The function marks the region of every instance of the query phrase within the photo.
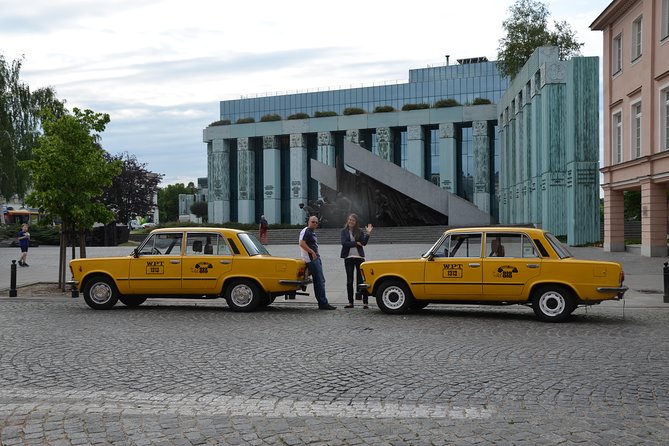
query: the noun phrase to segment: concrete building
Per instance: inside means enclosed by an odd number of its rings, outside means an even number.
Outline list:
[[[604,248],[609,251],[622,251],[626,250],[624,232],[624,192],[629,191],[641,191],[642,244],[640,253],[645,256],[667,256],[667,185],[669,181],[669,0],[614,0],[590,25],[591,29],[603,32],[604,149],[603,154],[604,226]]]
[[[442,197],[442,211],[449,212],[447,203],[451,203],[459,212],[446,215],[442,224],[485,224],[495,221],[498,212],[497,185],[500,164],[496,136],[497,114],[495,104],[503,94],[508,81],[500,76],[495,64],[484,58],[460,59],[457,64],[409,70],[409,82],[346,89],[249,98],[221,102],[221,120],[204,129],[203,140],[207,143],[209,190],[209,221],[216,223],[235,221],[245,223],[256,222],[263,213],[270,223],[304,223],[304,211],[298,206],[326,198],[322,187],[327,181],[325,177],[313,177],[316,170],[330,179],[333,175],[312,162],[335,169],[339,159],[347,171],[361,173],[365,166],[352,167],[345,159],[345,141],[361,146],[376,157],[366,160],[376,165],[375,172],[391,172],[390,163],[413,175],[403,177],[405,182],[433,183]],[[363,109],[363,114],[348,114],[351,108]],[[392,182],[393,178],[379,178],[381,184]],[[419,186],[407,186],[405,190],[418,190]],[[349,162],[356,156],[349,150]],[[450,104],[440,104],[445,100],[455,101]]]

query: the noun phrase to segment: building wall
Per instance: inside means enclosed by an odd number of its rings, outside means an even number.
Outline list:
[[[559,61],[558,47],[543,47],[537,49],[514,79],[497,106],[501,146],[501,198],[500,221],[506,224],[536,224],[558,235],[566,236],[569,245],[579,245],[599,241],[600,235],[598,163],[599,147],[599,87],[598,58],[575,57],[567,61]]]
[[[629,191],[641,192],[642,247],[641,254],[647,256],[667,256],[667,186],[669,182],[669,67],[669,0],[618,0],[612,2],[591,25],[592,30],[602,31],[604,47],[603,75],[604,107],[604,141],[602,166],[604,198],[604,248],[609,251],[625,251],[624,224],[624,192]],[[640,54],[636,46],[640,22]],[[622,57],[618,57],[618,48],[622,49]]]

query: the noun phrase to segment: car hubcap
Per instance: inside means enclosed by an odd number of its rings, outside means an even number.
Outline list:
[[[243,285],[237,285],[232,289],[231,294],[231,298],[235,305],[242,307],[249,305],[253,298],[253,293],[250,287]]]
[[[102,304],[106,303],[111,298],[112,292],[111,288],[108,284],[104,283],[95,283],[91,288],[90,293],[90,297],[95,303]]]
[[[386,307],[392,309],[397,309],[401,307],[404,303],[405,299],[405,295],[402,289],[396,286],[392,286],[385,289],[382,294],[382,300]]]
[[[543,294],[539,300],[539,305],[542,313],[548,316],[554,317],[559,315],[564,312],[566,307],[566,303],[564,297],[560,294],[556,292],[552,291]]]

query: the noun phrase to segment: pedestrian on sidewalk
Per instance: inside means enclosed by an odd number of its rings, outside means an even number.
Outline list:
[[[265,217],[265,215],[261,215],[259,226],[259,234],[260,242],[265,245],[267,244],[268,238],[267,240],[268,230],[268,222]]]
[[[299,245],[302,259],[304,260],[312,276],[315,297],[318,303],[319,309],[324,310],[335,310],[337,307],[330,305],[326,297],[325,284],[325,279],[321,259],[318,250],[317,236],[314,231],[318,226],[318,217],[314,215],[308,218],[308,225],[300,232],[299,239]]]
[[[365,255],[363,247],[367,245],[368,241],[373,229],[372,225],[368,224],[364,232],[359,226],[359,220],[357,214],[351,213],[348,217],[345,225],[340,234],[341,243],[342,247],[340,257],[344,259],[344,263],[346,274],[346,285],[348,300],[349,304],[344,308],[354,308],[354,272],[356,287],[360,285],[362,280],[361,276],[360,265],[365,261]],[[363,309],[368,309],[368,294],[362,290],[361,297],[356,292],[356,299],[362,299]]]
[[[27,267],[29,266],[26,262],[28,251],[30,238],[30,234],[27,229],[29,229],[28,224],[23,224],[18,234],[18,242],[21,254],[18,264],[23,267]]]

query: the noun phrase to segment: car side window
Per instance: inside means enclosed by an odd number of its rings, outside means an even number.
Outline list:
[[[481,257],[482,240],[482,236],[479,232],[474,234],[453,234],[445,238],[441,245],[434,251],[434,257],[459,257],[476,258]]]
[[[187,235],[186,250],[186,255],[190,256],[213,255],[231,255],[231,251],[228,246],[224,238],[217,234],[207,233],[190,233]]]
[[[539,256],[532,242],[526,235],[522,234],[494,233],[488,233],[486,236],[486,257],[527,258],[535,258]]]
[[[177,256],[181,256],[182,234],[180,233],[161,233],[157,234],[152,234],[142,246],[139,252],[140,255],[156,255]]]

